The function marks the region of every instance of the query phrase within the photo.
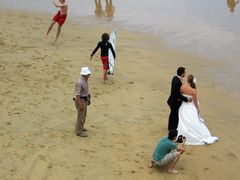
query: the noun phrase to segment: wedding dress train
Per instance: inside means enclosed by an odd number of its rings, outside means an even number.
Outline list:
[[[182,102],[182,104],[180,108],[179,109],[179,119],[178,130],[178,134],[186,137],[186,144],[189,145],[196,145],[211,144],[218,140],[218,138],[211,135],[211,134],[205,124],[203,119],[199,116],[197,109],[194,104],[193,102]],[[183,96],[189,97],[191,97],[187,95]]]

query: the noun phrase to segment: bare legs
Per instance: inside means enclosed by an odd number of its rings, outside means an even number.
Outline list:
[[[47,37],[50,32],[51,31],[53,27],[56,22],[54,21],[52,21],[47,31],[46,36]]]
[[[47,31],[46,36],[47,37],[50,32],[51,31],[53,27],[56,22],[54,21],[52,21]],[[58,24],[58,29],[57,30],[55,42],[56,42],[60,34],[61,30],[61,26],[59,25]]]
[[[180,158],[180,154],[178,154],[174,160],[170,162],[169,169],[168,167],[168,172],[171,173],[175,174],[179,172],[175,169],[175,166],[179,159]]]
[[[175,174],[179,172],[175,169],[176,164],[178,161],[180,157],[180,154],[178,154],[175,159],[172,160],[169,165],[167,172],[170,173],[172,173]],[[154,167],[156,165],[154,161],[152,159],[151,162],[148,166],[150,168]]]
[[[150,165],[147,166],[150,168],[151,168],[155,166],[155,162],[152,160]]]
[[[107,70],[104,69],[103,72],[103,81],[104,85],[107,79],[108,79],[107,74]]]
[[[55,42],[56,42],[58,38],[61,31],[61,27],[62,26],[58,25],[58,29],[57,30]]]

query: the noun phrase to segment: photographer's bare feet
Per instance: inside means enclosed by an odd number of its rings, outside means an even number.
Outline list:
[[[154,167],[155,164],[154,161],[151,161],[151,164],[148,165],[149,169],[150,168]]]
[[[168,173],[177,174],[179,171],[175,169],[168,169]]]

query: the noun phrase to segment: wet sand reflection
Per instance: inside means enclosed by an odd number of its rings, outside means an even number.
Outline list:
[[[95,8],[96,6],[95,11],[95,15],[99,17],[101,17],[103,14],[101,2],[101,0],[95,0]]]
[[[95,14],[98,18],[99,17],[105,16],[109,18],[113,17],[115,10],[115,6],[113,4],[112,0],[105,0],[105,10],[103,10],[101,0],[95,0]]]
[[[239,2],[239,0],[235,1],[237,0],[227,0],[227,4],[230,12],[234,12],[236,6]]]
[[[106,4],[105,11],[107,17],[113,17],[114,12],[115,10],[115,6],[113,6],[112,0],[105,0]]]

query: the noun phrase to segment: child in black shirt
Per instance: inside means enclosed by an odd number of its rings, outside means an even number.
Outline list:
[[[104,84],[107,79],[107,73],[109,69],[108,54],[109,48],[110,48],[115,59],[115,56],[116,58],[115,52],[113,48],[111,43],[107,40],[109,40],[109,35],[108,33],[104,33],[103,35],[102,33],[102,41],[99,42],[96,47],[93,51],[91,55],[90,60],[91,60],[93,55],[97,52],[100,47],[101,51],[101,58],[103,65],[103,78]]]

